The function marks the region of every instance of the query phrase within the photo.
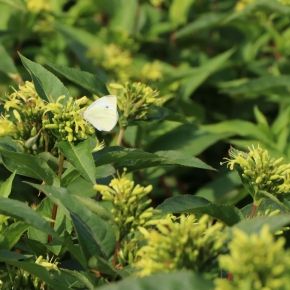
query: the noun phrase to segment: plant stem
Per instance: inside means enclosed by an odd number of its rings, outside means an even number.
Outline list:
[[[64,156],[61,152],[59,156],[58,169],[58,176],[60,179],[63,171],[64,157]],[[57,216],[57,212],[58,208],[57,204],[53,204],[53,206],[51,214],[51,220],[52,218],[51,224],[50,224],[52,228],[54,228],[56,216]],[[52,236],[50,235],[48,235],[48,242],[51,242],[52,240]]]
[[[115,268],[117,265],[119,252],[120,250],[120,241],[117,241],[115,247],[115,249],[112,263]]]
[[[258,207],[254,202],[252,205],[251,211],[249,217],[250,218],[251,218],[255,217]]]
[[[48,152],[49,144],[48,136],[46,131],[44,131],[44,136],[43,134],[44,138],[45,150],[45,152]]]
[[[117,143],[116,141],[117,146],[122,146],[122,144],[126,128],[124,127],[120,127],[119,133],[117,139]]]

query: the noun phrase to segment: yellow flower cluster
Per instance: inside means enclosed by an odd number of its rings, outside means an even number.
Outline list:
[[[150,2],[152,6],[157,7],[161,6],[165,1],[163,0],[149,0],[149,2]]]
[[[149,230],[144,228],[139,228],[146,240],[146,244],[137,251],[137,260],[135,267],[139,276],[146,276],[156,272],[167,272],[179,269],[190,269],[199,272],[210,272],[214,266],[214,262],[217,256],[221,251],[226,235],[222,232],[223,226],[220,222],[214,222],[209,216],[205,215],[199,219],[192,215],[182,215],[178,218],[170,215],[165,218],[158,220],[154,222],[156,229]]]
[[[286,6],[290,6],[290,0],[278,0],[281,4]]]
[[[133,120],[139,120],[146,119],[148,115],[151,106],[161,106],[165,102],[165,98],[159,97],[159,92],[144,84],[139,82],[135,82],[129,83],[128,82],[124,85],[117,83],[111,83],[109,86],[109,90],[111,94],[118,96],[118,108],[121,113],[121,119],[120,121],[123,126],[127,125],[128,121]]]
[[[4,110],[3,115],[0,119],[0,137],[11,136],[22,145],[25,150],[31,153],[35,153],[43,151],[47,151],[54,147],[56,140],[68,140],[69,142],[86,139],[90,135],[95,133],[94,128],[83,119],[82,112],[89,100],[85,97],[77,100],[71,99],[65,104],[61,103],[64,97],[60,97],[55,103],[48,103],[39,97],[32,82],[26,82],[18,87],[20,88],[4,98],[2,105]]]
[[[260,191],[264,191],[270,193],[274,195],[278,195],[285,194],[290,192],[290,164],[284,163],[282,158],[275,159],[270,156],[268,151],[264,149],[259,146],[256,148],[252,145],[247,153],[231,148],[229,154],[231,158],[226,158],[226,163],[230,170],[237,169],[240,174],[245,181],[250,185],[254,192],[254,197]]]
[[[235,10],[239,12],[244,10],[247,6],[254,2],[256,0],[239,0],[236,4],[235,6]]]
[[[90,135],[94,134],[95,131],[93,127],[85,121],[82,115],[83,110],[82,106],[88,103],[87,96],[77,100],[70,98],[65,105],[61,102],[64,96],[60,96],[56,103],[51,103],[47,104],[46,109],[43,120],[43,128],[51,130],[60,137],[57,139],[66,140],[70,142],[85,139]],[[49,116],[52,115],[52,117]]]
[[[157,81],[161,79],[163,75],[162,72],[162,68],[160,62],[156,61],[151,62],[153,63],[146,63],[143,67],[141,71],[141,75],[142,79],[154,81]]]
[[[44,112],[46,104],[36,93],[33,83],[29,82],[25,82],[23,85],[19,85],[19,89],[7,96],[5,98],[3,102],[4,112],[4,117],[2,117],[0,121],[2,130],[0,136],[12,136],[16,138],[28,151],[32,150],[33,151],[43,143],[44,137],[42,130],[42,116]]]
[[[35,13],[39,13],[43,11],[51,11],[52,7],[50,0],[26,0],[27,9],[32,12]]]
[[[148,221],[150,220],[153,215],[153,208],[149,206],[151,202],[148,196],[152,189],[151,185],[144,187],[137,184],[137,185],[124,174],[123,174],[117,178],[112,179],[109,186],[97,184],[94,188],[101,194],[103,200],[111,201],[113,205],[112,212],[114,220],[117,225],[119,230],[120,240],[129,233],[135,231],[138,226],[145,226]]]
[[[285,241],[282,237],[275,241],[273,237],[270,233],[268,227],[264,227],[259,234],[248,235],[242,231],[236,229],[234,232],[233,238],[229,245],[230,254],[226,255],[221,255],[219,258],[219,264],[222,269],[230,272],[233,277],[233,282],[225,279],[215,279],[216,290],[270,290],[274,289],[285,290],[290,290],[290,279],[289,275],[290,271],[290,252],[283,249]]]
[[[17,132],[16,127],[12,122],[3,117],[1,117],[0,120],[0,137],[9,136],[14,136],[16,132]]]
[[[130,52],[127,50],[122,48],[115,44],[111,43],[112,44],[105,45],[104,47],[92,48],[88,51],[88,57],[93,59],[96,63],[96,64],[101,66],[105,69],[112,73],[119,80],[123,80],[123,81],[128,79],[128,69],[132,62],[132,58]]]

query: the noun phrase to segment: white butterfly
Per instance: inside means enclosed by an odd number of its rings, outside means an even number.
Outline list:
[[[118,119],[117,102],[117,97],[112,95],[108,95],[98,99],[94,102],[84,111],[83,115],[84,119],[94,126],[97,130],[102,131],[110,131],[114,128],[117,123]]]

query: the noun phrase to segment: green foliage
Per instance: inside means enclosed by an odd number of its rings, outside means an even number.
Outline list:
[[[78,1],[59,0],[0,0],[0,289],[102,289],[191,290],[232,289],[243,290],[262,289],[289,290],[290,158],[289,47],[290,6],[287,0],[226,0],[212,1],[190,0],[87,0]],[[114,129],[107,133],[98,131],[83,118],[84,111],[97,99],[109,94],[116,95],[119,119]],[[101,119],[106,122],[111,116],[104,114]]]

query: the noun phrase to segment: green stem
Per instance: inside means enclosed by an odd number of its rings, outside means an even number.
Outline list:
[[[252,205],[251,211],[249,217],[250,218],[256,217],[255,216],[257,212],[258,207],[254,202]]]
[[[120,127],[119,133],[117,139],[117,143],[116,141],[117,146],[122,146],[122,144],[126,128],[124,127]]]
[[[63,171],[64,157],[64,156],[61,152],[59,156],[58,169],[58,176],[60,179]],[[55,224],[55,221],[57,214],[58,207],[57,204],[53,204],[53,206],[51,214],[51,219],[52,219],[51,223],[51,227],[54,228]],[[48,242],[51,242],[52,240],[52,236],[50,235],[48,235]]]

